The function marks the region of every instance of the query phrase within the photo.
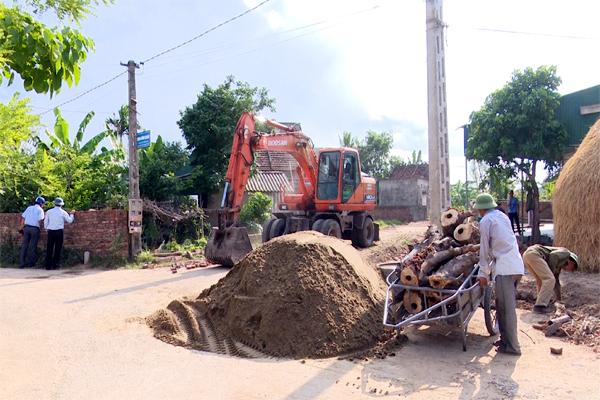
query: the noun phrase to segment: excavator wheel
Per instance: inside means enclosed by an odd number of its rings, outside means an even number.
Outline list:
[[[205,257],[210,261],[225,266],[230,267],[236,264],[250,252],[252,251],[252,247],[246,227],[237,227],[233,226],[223,229],[215,229],[212,236],[205,247]]]
[[[271,238],[270,231],[274,221],[276,221],[276,218],[273,218],[269,220],[263,225],[262,236],[261,234],[262,241],[263,243],[268,242]]]
[[[319,232],[321,232],[321,229],[323,224],[325,220],[321,219],[317,220],[313,223],[312,230]]]
[[[282,218],[277,218],[279,219],[275,219],[271,225],[270,230],[270,239],[272,239],[281,236],[285,233],[286,221],[286,220]]]
[[[375,236],[375,227],[372,218],[365,218],[362,229],[353,229],[353,243],[359,247],[364,248],[370,247],[373,243]]]
[[[333,219],[328,219],[323,222],[320,229],[321,233],[322,233],[328,236],[332,236],[337,238],[341,238],[341,228],[338,222]]]

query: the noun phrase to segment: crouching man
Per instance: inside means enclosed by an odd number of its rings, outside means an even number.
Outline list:
[[[555,300],[561,300],[561,292],[559,276],[562,270],[572,272],[578,268],[578,259],[577,255],[565,248],[539,245],[532,245],[523,254],[525,265],[531,274],[535,277],[537,288],[537,297],[535,306],[533,311],[537,313],[546,313],[554,311],[552,300],[554,294]]]

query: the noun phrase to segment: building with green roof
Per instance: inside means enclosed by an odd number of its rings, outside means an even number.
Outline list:
[[[565,154],[565,159],[570,157],[576,150],[591,127],[600,117],[600,85],[592,87],[575,92],[562,96],[558,113],[558,119],[565,127],[568,134],[568,148]]]

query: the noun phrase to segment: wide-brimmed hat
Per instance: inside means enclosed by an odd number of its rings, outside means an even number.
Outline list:
[[[62,198],[58,197],[54,200],[54,204],[58,206],[63,206],[64,204],[64,200]]]
[[[494,199],[490,194],[486,193],[482,193],[477,196],[475,202],[474,208],[483,210],[496,208],[498,206],[497,205]]]

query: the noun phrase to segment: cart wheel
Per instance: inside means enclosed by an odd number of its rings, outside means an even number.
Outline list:
[[[495,303],[495,299],[493,287],[487,286],[484,289],[483,305],[484,313],[485,324],[488,332],[492,337],[498,334],[498,323],[496,314]]]

